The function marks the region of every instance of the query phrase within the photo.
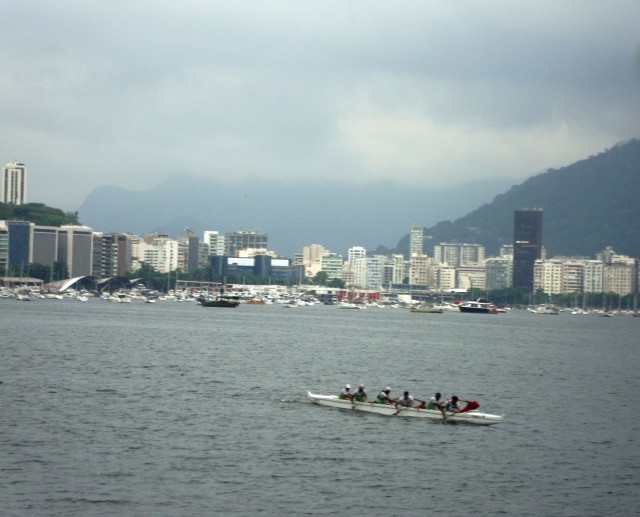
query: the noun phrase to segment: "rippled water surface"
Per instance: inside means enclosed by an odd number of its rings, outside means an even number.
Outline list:
[[[413,314],[405,310],[375,309],[347,311],[328,306],[297,307],[243,305],[236,309],[203,308],[192,303],[112,304],[96,299],[83,303],[70,300],[0,301],[1,348],[0,377],[0,498],[3,515],[350,515],[385,516],[450,515],[589,516],[634,514],[640,506],[640,425],[633,411],[640,388],[640,319],[627,316],[549,316],[513,311],[507,315]],[[483,411],[507,415],[504,423],[489,427],[446,425],[421,419],[394,418],[315,406],[306,401],[306,391],[336,394],[345,382],[366,384],[371,396],[386,385],[427,398],[435,391],[479,400]]]

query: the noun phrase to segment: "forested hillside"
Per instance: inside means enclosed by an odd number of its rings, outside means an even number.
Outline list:
[[[29,203],[22,205],[17,205],[0,203],[0,220],[12,220],[32,222],[39,225],[50,226],[57,226],[69,224],[78,224],[78,213],[66,213],[57,208],[53,208],[41,203]]]
[[[635,139],[560,169],[552,169],[531,178],[498,196],[491,202],[454,221],[444,221],[424,230],[429,237],[425,245],[426,253],[432,254],[434,245],[443,242],[462,242],[484,244],[488,255],[497,255],[500,245],[513,242],[513,210],[525,208],[540,208],[544,209],[543,241],[549,255],[590,256],[610,245],[618,252],[640,258],[640,140]],[[408,250],[408,235],[397,244],[400,251]]]

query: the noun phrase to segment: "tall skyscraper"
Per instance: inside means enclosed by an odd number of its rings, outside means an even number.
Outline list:
[[[513,278],[512,287],[530,293],[534,290],[534,265],[536,260],[541,258],[542,252],[542,243],[543,213],[542,209],[524,210],[515,210],[514,220],[513,265]]]
[[[26,203],[27,184],[27,171],[24,164],[16,161],[5,164],[3,169],[0,190],[0,200],[4,203],[9,203],[17,205],[21,205]]]
[[[424,228],[420,226],[415,226],[411,228],[410,237],[410,247],[409,251],[410,253],[409,258],[423,254],[424,244]]]

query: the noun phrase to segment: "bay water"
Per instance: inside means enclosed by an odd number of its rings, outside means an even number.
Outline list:
[[[621,315],[609,319],[590,315],[536,315],[522,310],[496,315],[457,314],[416,314],[400,309],[341,310],[334,306],[298,307],[242,305],[235,309],[204,308],[196,304],[172,302],[116,304],[94,299],[82,303],[74,300],[0,301],[0,414],[0,511],[7,516],[92,515],[100,516],[305,515],[393,516],[444,515],[591,516],[636,514],[640,505],[640,421],[633,411],[640,388],[640,319]],[[487,427],[378,415],[315,406],[306,399],[306,391],[336,395],[345,384],[365,384],[371,398],[388,385],[396,396],[406,389],[420,399],[437,392],[480,401],[482,411],[505,415],[504,423]]]

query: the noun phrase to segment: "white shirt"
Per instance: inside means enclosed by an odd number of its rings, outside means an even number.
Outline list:
[[[398,399],[397,403],[403,406],[407,407],[412,406],[414,399],[410,394],[406,399],[403,394],[403,396],[402,397]]]

